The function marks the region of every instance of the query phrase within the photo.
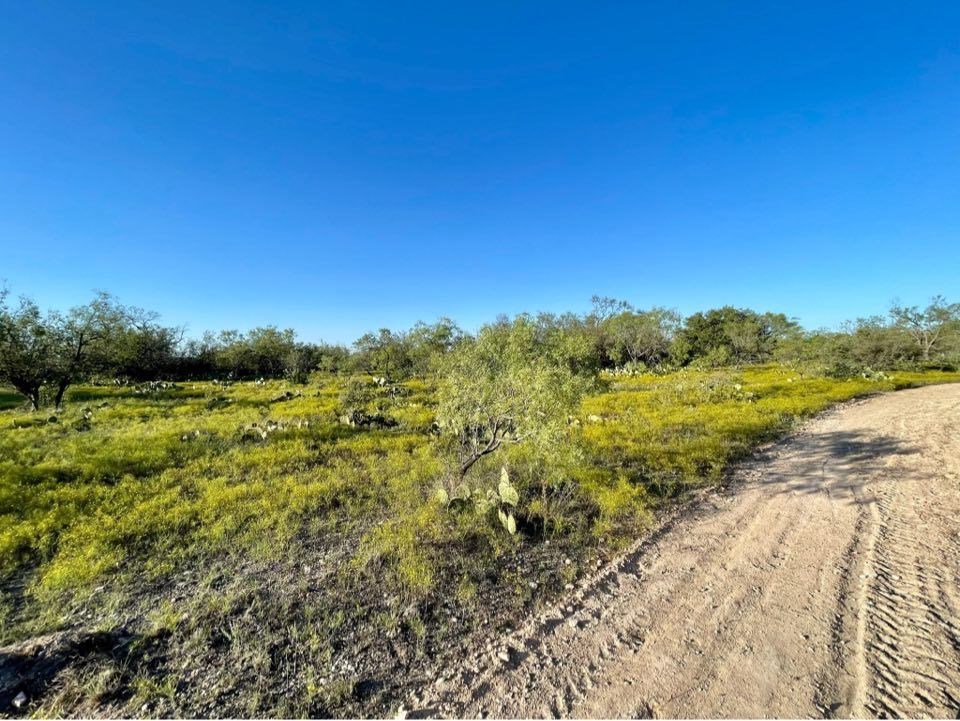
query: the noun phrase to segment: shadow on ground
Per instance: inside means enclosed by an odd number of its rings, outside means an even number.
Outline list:
[[[776,492],[817,494],[824,493],[847,498],[852,503],[867,503],[872,499],[861,492],[864,482],[890,469],[892,460],[922,452],[920,448],[889,435],[878,435],[848,431],[836,431],[795,438],[784,444],[775,446],[757,457],[747,467],[760,469],[760,476],[753,481],[769,487],[779,486]],[[792,455],[789,476],[779,472],[771,456],[776,453]],[[883,480],[897,480],[894,474],[886,473]]]
[[[36,700],[49,698],[61,673],[68,668],[83,669],[113,677],[116,681],[140,668],[150,657],[149,650],[152,645],[144,637],[119,629],[111,632],[63,632],[46,635],[0,649],[0,716],[26,716],[36,711]],[[116,699],[116,694],[111,690],[130,685],[112,683],[103,685],[104,698],[96,699],[102,702]]]

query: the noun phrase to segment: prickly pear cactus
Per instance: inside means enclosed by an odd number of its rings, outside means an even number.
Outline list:
[[[516,507],[519,502],[519,493],[510,480],[507,469],[503,467],[501,471],[499,484],[497,490],[472,489],[463,482],[450,492],[443,488],[437,489],[436,496],[439,502],[452,510],[465,507],[471,504],[479,515],[486,516],[491,510],[496,509],[499,520],[504,529],[513,536],[517,530],[516,519],[511,509]]]

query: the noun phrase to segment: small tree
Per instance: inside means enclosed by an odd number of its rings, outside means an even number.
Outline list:
[[[308,344],[297,344],[285,354],[283,361],[283,366],[284,376],[293,383],[302,384],[306,383],[309,377],[309,373],[315,368],[315,358],[314,347]]]
[[[287,372],[287,358],[297,347],[295,332],[291,329],[280,330],[273,326],[253,328],[246,336],[246,341],[254,367],[255,375],[272,378],[279,378]]]
[[[385,377],[389,377],[393,374],[402,375],[409,367],[409,359],[405,336],[401,333],[395,333],[386,328],[382,328],[376,333],[366,333],[354,342],[354,346],[357,352],[356,357],[357,364],[364,370],[371,373],[379,373]]]
[[[633,312],[633,307],[629,302],[603,296],[595,295],[591,297],[592,310],[584,318],[584,325],[592,337],[595,346],[599,364],[604,367],[616,364],[614,345],[614,340],[610,333],[610,320],[621,314]]]
[[[315,348],[316,369],[328,372],[338,372],[343,370],[348,367],[350,359],[350,354],[349,349],[341,345],[332,345],[323,343]]]
[[[591,299],[592,310],[588,317],[594,325],[599,325],[611,318],[622,313],[632,311],[633,307],[629,302],[606,296],[593,295]]]
[[[211,335],[205,338],[210,342],[215,358],[215,367],[218,373],[225,374],[229,377],[236,379],[250,376],[255,374],[257,370],[255,361],[250,346],[245,337],[239,330],[221,330],[216,336]]]
[[[929,360],[932,352],[939,350],[946,339],[950,329],[960,330],[960,303],[948,304],[944,298],[938,295],[933,298],[928,306],[922,310],[915,306],[907,307],[894,303],[891,308],[890,314],[895,324],[909,333],[920,350],[923,360]]]
[[[54,405],[60,409],[67,388],[79,378],[88,373],[94,368],[94,359],[107,356],[110,342],[127,327],[130,321],[130,312],[107,293],[101,292],[88,304],[72,308],[66,315],[51,312],[48,322],[56,336],[55,352],[52,361],[56,368]]]
[[[35,302],[22,297],[17,308],[10,308],[7,303],[8,292],[3,289],[0,293],[0,380],[9,384],[29,399],[32,409],[38,411],[41,401],[41,388],[55,376],[53,362],[56,338]]]
[[[10,309],[6,302],[7,292],[0,293],[0,376],[28,397],[34,410],[40,407],[42,388],[49,385],[54,391],[54,406],[61,407],[66,390],[78,378],[91,371],[97,359],[105,358],[110,339],[127,326],[130,314],[107,293],[100,293],[87,305],[75,307],[65,314],[50,312],[44,315],[33,301],[23,298],[16,309]]]
[[[833,368],[833,374],[842,376],[862,372],[868,369],[877,370],[886,370],[908,366],[912,366],[917,362],[920,352],[910,337],[903,329],[888,323],[882,316],[867,317],[843,324],[843,331],[832,346],[832,353],[827,365]]]
[[[544,357],[554,364],[566,366],[573,374],[594,376],[599,369],[603,360],[595,329],[583,318],[572,313],[557,315],[549,313],[539,313],[533,321],[536,326],[536,336]]]
[[[611,344],[611,354],[614,361],[621,364],[629,362],[636,363],[641,362],[648,365],[657,365],[669,356],[672,341],[681,323],[681,318],[676,311],[655,307],[647,311],[625,311],[609,318],[604,323],[606,332]]]
[[[687,318],[674,343],[673,356],[682,364],[697,359],[715,365],[732,362],[737,364],[763,362],[771,357],[780,341],[798,332],[798,324],[780,313],[767,313],[759,314],[751,310],[726,307],[697,313]]]
[[[179,360],[178,353],[183,337],[183,328],[161,326],[158,322],[158,314],[131,307],[127,312],[127,322],[111,337],[110,343],[100,346],[97,358],[92,360],[98,371],[136,380],[154,380],[164,375],[176,372]]]
[[[564,441],[568,427],[568,419],[585,387],[585,383],[564,366],[553,364],[538,354],[534,327],[529,318],[520,317],[510,324],[501,323],[483,328],[475,340],[462,343],[447,359],[439,396],[438,422],[442,430],[455,441],[458,457],[457,475],[461,481],[477,462],[508,444],[526,444],[539,453],[546,453]]]
[[[438,364],[444,355],[448,353],[464,339],[465,335],[456,323],[448,318],[440,318],[437,322],[431,325],[419,321],[406,335],[407,352],[411,369],[414,374],[424,376],[436,370]]]

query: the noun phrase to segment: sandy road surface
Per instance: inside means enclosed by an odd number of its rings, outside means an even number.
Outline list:
[[[516,717],[584,717],[957,716],[960,705],[960,384],[901,391],[850,404],[814,420],[802,431],[741,465],[727,490],[709,494],[577,590],[561,606],[527,622],[492,653],[465,654],[463,668],[412,701],[417,714]]]

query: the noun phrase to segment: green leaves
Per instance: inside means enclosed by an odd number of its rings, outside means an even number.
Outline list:
[[[532,319],[521,316],[510,323],[485,326],[475,339],[462,342],[444,359],[443,380],[438,391],[437,423],[443,434],[449,439],[460,462],[460,479],[470,472],[477,462],[507,446],[522,444],[532,454],[547,460],[567,441],[569,417],[574,411],[589,382],[572,373],[568,365],[544,355]],[[502,500],[516,504],[516,497],[508,490]]]

